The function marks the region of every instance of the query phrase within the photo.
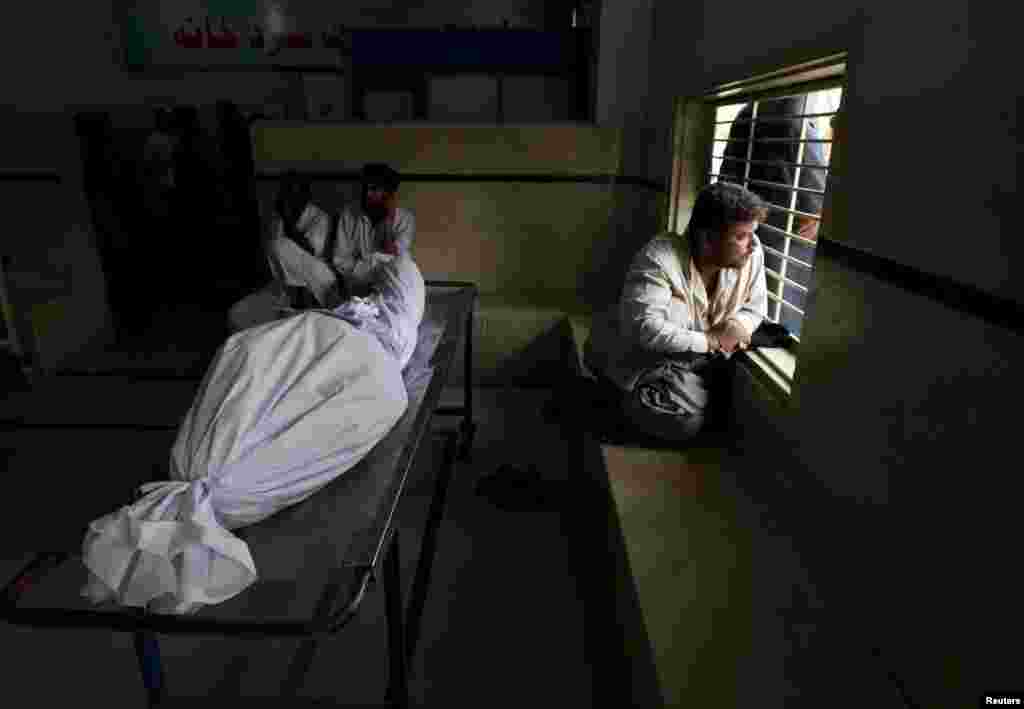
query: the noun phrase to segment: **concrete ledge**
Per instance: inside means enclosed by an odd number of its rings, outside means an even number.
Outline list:
[[[588,433],[565,425],[565,434],[572,452],[569,475],[579,502],[569,512],[571,557],[583,604],[587,627],[615,628],[602,636],[587,642],[595,672],[594,696],[603,696],[609,705],[653,707],[665,706],[652,646],[632,568],[621,517],[609,480],[607,460],[599,442]],[[590,318],[580,313],[567,315],[559,322],[559,330],[563,340],[563,375],[578,376],[587,373],[582,360],[582,347],[589,329]]]
[[[621,704],[637,706],[692,706],[716,703],[714,698],[729,695],[732,642],[741,642],[749,630],[741,618],[715,621],[725,625],[714,634],[710,618],[719,614],[725,600],[741,586],[734,572],[737,550],[731,537],[723,533],[720,525],[733,514],[731,500],[719,489],[726,449],[699,443],[683,448],[604,445],[585,431],[576,433],[577,469],[573,471],[582,487],[595,491],[586,497],[594,525],[599,515],[607,530],[601,555],[591,551],[588,585],[600,597],[593,602],[616,617],[622,636],[609,639],[623,651],[631,668],[632,684],[628,687],[611,686],[608,691],[627,693],[616,697]],[[579,314],[567,316],[561,326],[567,341],[565,367],[572,376],[590,375],[583,361],[583,347],[590,330],[590,319]]]
[[[737,354],[737,361],[740,366],[745,366],[752,376],[758,379],[765,394],[784,406],[788,406],[792,390],[792,385],[796,364],[796,359],[794,354],[782,348],[759,348]]]

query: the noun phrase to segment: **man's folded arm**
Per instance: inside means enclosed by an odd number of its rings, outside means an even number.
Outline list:
[[[400,250],[405,253],[410,253],[415,233],[415,220],[413,214],[407,210],[403,210],[396,217],[392,225],[392,232],[393,238],[398,245]]]
[[[353,241],[354,230],[353,219],[349,213],[344,211],[339,215],[333,254],[325,254],[326,260],[330,262],[332,267],[343,273],[351,273],[356,265],[356,247]]]
[[[706,353],[709,349],[709,339],[704,333],[687,328],[671,321],[669,311],[672,295],[670,282],[661,265],[644,251],[637,258],[626,279],[622,302],[625,333],[633,343],[654,351],[669,354],[677,354],[685,352]]]
[[[746,332],[748,342],[754,333],[767,316],[767,306],[768,300],[766,282],[766,277],[763,248],[758,247],[751,256],[753,273],[748,296],[739,310],[731,319],[738,322]]]

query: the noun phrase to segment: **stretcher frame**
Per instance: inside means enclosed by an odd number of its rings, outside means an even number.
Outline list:
[[[0,619],[14,625],[44,628],[92,628],[131,632],[149,707],[158,707],[166,698],[166,687],[157,634],[283,637],[305,637],[318,641],[337,633],[353,619],[369,588],[382,581],[384,585],[388,639],[388,684],[385,701],[397,707],[409,706],[409,667],[415,652],[436,549],[438,529],[443,518],[447,491],[457,460],[469,461],[477,424],[473,421],[473,325],[478,296],[477,286],[469,282],[427,280],[426,286],[461,289],[463,315],[449,320],[432,356],[433,372],[411,430],[411,439],[398,458],[398,485],[383,525],[373,532],[370,558],[346,559],[332,571],[312,617],[306,622],[273,620],[263,622],[155,614],[142,609],[111,612],[61,608],[18,608],[18,602],[41,577],[73,557],[70,551],[37,553],[0,591]],[[443,431],[443,456],[435,483],[408,605],[403,604],[399,562],[399,531],[393,522],[421,441],[434,415],[462,417],[458,428]],[[459,338],[464,342],[464,400],[462,406],[438,406],[455,355]],[[118,424],[40,424],[47,427],[72,428],[100,426],[130,430],[134,427]],[[345,575],[352,573],[347,602],[339,608],[337,596]],[[4,421],[4,429],[38,427],[28,422]],[[458,327],[453,337],[448,328]]]

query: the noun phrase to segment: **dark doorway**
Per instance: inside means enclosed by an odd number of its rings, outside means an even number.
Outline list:
[[[91,209],[110,304],[119,341],[153,329],[157,314],[188,308],[222,318],[230,304],[271,278],[261,250],[261,232],[254,192],[253,162],[247,118],[230,102],[218,102],[216,130],[204,130],[194,105],[154,110],[151,125],[132,129],[117,128],[111,112],[84,112],[74,119],[83,159],[85,190]]]

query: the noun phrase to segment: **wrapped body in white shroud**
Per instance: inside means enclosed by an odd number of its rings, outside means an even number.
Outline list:
[[[403,257],[381,267],[378,290],[368,298],[344,304],[334,311],[309,311],[239,332],[227,340],[215,357],[178,432],[170,455],[170,481],[146,484],[139,500],[91,523],[83,544],[83,560],[91,575],[82,593],[96,602],[110,601],[178,614],[234,597],[257,579],[257,571],[247,545],[228,530],[255,523],[300,502],[358,463],[397,423],[409,404],[402,371],[415,349],[417,328],[425,310],[423,278],[410,258]]]

